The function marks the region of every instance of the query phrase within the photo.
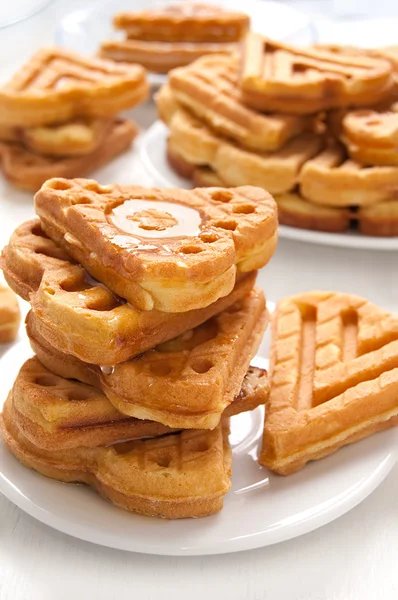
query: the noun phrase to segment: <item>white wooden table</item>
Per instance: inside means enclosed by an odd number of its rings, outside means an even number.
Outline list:
[[[398,465],[383,484],[364,502],[345,516],[325,527],[305,536],[273,547],[232,555],[198,558],[166,558],[125,553],[91,545],[56,532],[30,518],[0,495],[0,600],[45,600],[129,598],[152,599],[156,597],[179,599],[226,598],[233,600],[391,600],[398,598],[398,580],[396,573],[398,554]],[[309,288],[331,288],[363,294],[385,307],[398,310],[397,253],[353,251],[314,246],[282,240],[271,263],[261,275],[260,281],[271,299]],[[51,41],[55,24],[62,14],[80,5],[78,0],[59,0],[44,12],[28,21],[0,32],[0,75],[2,79],[9,74],[41,43]],[[11,193],[0,197],[0,246],[5,243],[16,224],[34,213],[29,202],[16,203]],[[144,127],[153,117],[153,109],[146,107],[137,112],[137,118]],[[137,183],[150,184],[136,156],[133,169],[137,176]],[[327,38],[327,18],[322,23],[322,30]],[[307,3],[314,8],[314,1]]]

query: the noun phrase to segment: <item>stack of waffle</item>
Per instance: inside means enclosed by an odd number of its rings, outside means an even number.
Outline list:
[[[115,28],[124,32],[126,36],[126,40],[113,40],[103,42],[100,50],[101,56],[118,61],[139,63],[152,72],[167,73],[170,69],[188,64],[204,55],[223,53],[227,54],[235,51],[249,28],[250,20],[246,14],[228,10],[212,5],[181,2],[180,3],[149,10],[116,14],[113,22]]]
[[[146,99],[149,90],[144,68],[137,65],[116,65],[111,61],[87,58],[56,48],[45,48],[38,51],[7,84],[0,89],[0,163],[4,176],[16,185],[24,189],[37,191],[46,180],[52,177],[77,177],[85,175],[108,162],[114,157],[128,148],[137,134],[137,127],[132,121],[116,116],[119,112],[133,107]]]
[[[160,116],[169,128],[168,159],[172,167],[182,176],[192,178],[196,185],[257,185],[273,193],[278,204],[280,222],[291,226],[338,232],[355,225],[364,234],[387,236],[398,235],[398,202],[395,197],[398,184],[398,168],[395,149],[398,118],[395,105],[397,60],[393,61],[392,52],[370,52],[338,48],[317,48],[301,49],[268,40],[256,34],[247,37],[244,58],[219,56],[205,57],[186,67],[173,70],[166,85],[158,92],[157,101]],[[366,110],[362,108],[376,105],[376,109]]]
[[[25,465],[57,480],[87,482],[117,505],[141,514],[175,518],[204,516],[219,511],[230,486],[231,454],[228,444],[228,417],[264,403],[269,390],[265,371],[250,366],[269,319],[262,290],[255,288],[256,270],[268,262],[276,248],[277,208],[270,194],[258,188],[179,190],[146,189],[141,187],[103,186],[92,180],[53,179],[46,182],[36,196],[37,219],[23,224],[15,231],[3,252],[2,267],[10,287],[32,305],[27,318],[27,332],[36,356],[25,363],[6,402],[0,424],[7,446]]]

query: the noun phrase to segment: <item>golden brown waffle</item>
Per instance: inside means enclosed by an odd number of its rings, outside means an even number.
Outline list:
[[[86,362],[102,365],[115,365],[141,353],[196,326],[224,310],[243,297],[253,288],[256,272],[240,277],[232,293],[204,309],[173,314],[156,311],[139,311],[114,295],[104,286],[92,280],[81,267],[73,263],[66,253],[47,237],[41,228],[39,220],[32,220],[21,225],[13,234],[8,245],[3,251],[2,266],[5,277],[13,290],[26,300],[30,301],[35,315],[37,328],[42,336],[59,351],[71,354]]]
[[[230,190],[221,189],[191,190],[144,188],[137,186],[101,186],[93,180],[79,180],[53,179],[45,183],[35,197],[35,206],[45,231],[94,277],[141,310],[157,309],[167,312],[182,312],[205,307],[231,292],[235,283],[236,275],[257,269],[266,264],[275,250],[277,235],[277,218],[275,202],[268,192],[252,187],[243,187]]]
[[[349,154],[352,159],[362,164],[368,165],[393,166],[398,166],[398,102],[387,109],[382,110],[366,109],[348,112],[344,117],[342,121],[342,132],[341,139],[346,146]]]
[[[58,376],[46,369],[36,357],[27,361],[21,368],[7,402],[12,408],[18,429],[34,445],[49,451],[69,449],[81,447],[95,447],[119,442],[123,440],[155,437],[175,432],[175,430],[156,422],[127,417],[117,411],[102,392],[92,386]],[[266,371],[251,366],[244,379],[240,393],[226,409],[223,416],[228,417],[253,409],[266,402],[269,391],[269,386]]]
[[[139,40],[171,42],[231,42],[240,40],[246,33],[250,24],[250,17],[244,13],[232,11],[213,5],[198,3],[184,2],[147,10],[135,12],[126,12],[117,14],[114,19],[114,26],[118,29],[124,30],[128,37]]]
[[[327,455],[344,445],[358,440],[376,431],[398,424],[398,318],[383,311],[364,299],[357,296],[332,292],[309,292],[281,300],[274,315],[270,359],[270,395],[266,407],[266,415],[260,464],[280,474],[289,474],[303,467],[307,462]]]
[[[282,147],[286,142],[304,131],[312,127],[312,119],[302,116],[278,114],[262,114],[254,111],[244,105],[238,82],[239,63],[237,58],[217,56],[218,57],[204,57],[187,67],[174,70],[169,75],[169,87],[178,102],[187,108],[216,132],[239,143],[242,147],[263,152],[275,151]],[[160,91],[156,100],[160,116],[164,112],[163,107],[167,99],[167,92]]]
[[[22,189],[36,192],[44,182],[56,176],[70,177],[70,178],[88,175],[93,171],[106,164],[118,155],[128,149],[138,132],[136,125],[128,120],[115,120],[111,126],[110,130],[102,139],[102,143],[91,152],[82,156],[43,156],[29,150],[20,143],[0,142],[0,166],[5,178],[15,185]]]
[[[29,315],[27,322],[28,332],[32,346],[41,362],[51,371],[61,376],[80,380],[101,389],[120,412],[141,419],[147,419],[159,422],[174,428],[192,428],[203,429],[214,428],[218,423],[223,412],[239,392],[251,360],[257,351],[267,324],[268,316],[262,291],[257,288],[226,310],[194,329],[186,331],[178,337],[163,343],[134,359],[107,369],[79,362],[74,358],[56,351],[39,333],[34,315]]]
[[[94,58],[86,58],[62,49],[54,47],[40,49],[14,76],[11,80],[0,89],[0,123],[9,126],[31,127],[54,123],[65,122],[76,117],[110,117],[123,110],[131,108],[147,98],[149,91],[149,86],[146,80],[145,70],[140,65],[118,65],[113,62]]]
[[[66,482],[83,482],[93,487],[104,497],[123,509],[145,515],[174,519],[192,517],[201,517],[221,511],[224,497],[230,487],[231,463],[232,457],[228,442],[228,418],[213,431],[188,431],[145,440],[134,440],[108,446],[45,450],[34,445],[28,440],[17,426],[12,403],[7,401],[0,419],[0,431],[9,450],[26,466],[48,477]]]
[[[298,228],[336,233],[346,231],[350,226],[351,220],[353,216],[349,208],[343,207],[330,207],[313,204],[301,198],[298,193],[293,192],[279,195],[275,197],[278,207],[278,215],[279,223],[285,225]]]
[[[296,186],[301,168],[306,161],[318,154],[324,146],[323,138],[312,133],[307,133],[290,141],[280,150],[270,154],[261,154],[246,150],[213,133],[210,129],[195,117],[183,109],[179,109],[173,116],[169,124],[170,132],[169,143],[187,163],[200,166],[209,166],[227,186],[255,185],[267,190],[274,194],[278,194],[292,190]]]
[[[0,342],[3,343],[13,341],[17,336],[21,318],[19,306],[17,298],[14,292],[4,285],[0,284]]]
[[[172,69],[187,65],[205,55],[228,55],[237,51],[238,47],[236,43],[197,43],[150,41],[145,41],[128,39],[126,40],[110,40],[102,43],[100,49],[100,56],[106,59],[110,59],[114,61],[126,63],[138,63],[150,71],[158,73],[167,73]]]
[[[84,155],[92,153],[108,135],[115,123],[114,119],[76,119],[67,123],[39,127],[27,128],[0,127],[0,141],[6,142],[8,141],[19,142],[27,149],[35,153],[51,156],[60,156],[64,157],[69,156]]]
[[[314,48],[303,49],[270,40],[258,34],[252,34],[247,37],[241,79],[241,86],[245,103],[258,110],[283,112],[298,114],[307,114],[338,107],[351,106],[367,106],[375,104],[392,94],[394,83],[391,66],[388,61],[363,55],[331,52]]]
[[[382,236],[387,237],[398,236],[398,200],[391,200],[382,202],[369,206],[361,207],[358,212],[358,229],[364,234],[374,236]]]
[[[304,165],[300,174],[300,184],[302,196],[316,204],[335,206],[366,206],[393,198],[398,185],[398,167],[388,166],[365,167],[354,161],[347,159],[344,147],[332,141],[324,151]]]

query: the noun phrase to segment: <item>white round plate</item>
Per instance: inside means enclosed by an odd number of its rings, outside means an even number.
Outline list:
[[[123,550],[162,555],[208,555],[246,550],[273,544],[307,533],[339,517],[354,507],[373,491],[387,475],[397,460],[397,430],[387,431],[345,448],[327,458],[309,465],[297,474],[284,478],[273,474],[258,465],[257,458],[262,434],[263,410],[259,409],[232,418],[230,443],[233,449],[233,465],[232,488],[226,497],[223,511],[213,516],[194,520],[168,521],[130,514],[101,499],[95,492],[83,485],[65,484],[48,479],[24,467],[14,458],[0,440],[0,492],[28,514],[59,531],[90,542]],[[4,397],[12,385],[20,366],[32,353],[25,338],[9,350],[0,361],[0,377]],[[254,362],[266,367],[267,338]]]
[[[112,26],[113,16],[118,12],[132,10],[141,10],[177,2],[161,2],[154,0],[135,0],[134,5],[128,0],[100,0],[85,8],[74,12],[62,19],[56,30],[55,37],[56,44],[84,54],[92,54],[96,53],[102,41],[109,39],[123,39],[123,33],[114,30]],[[254,30],[277,39],[299,44],[309,44],[316,41],[315,29],[308,16],[295,8],[275,2],[256,0],[246,0],[243,6],[240,0],[206,0],[206,2],[228,7],[228,9],[244,10],[251,18]],[[162,85],[166,80],[166,75],[151,73],[148,79],[153,86]]]
[[[141,139],[139,145],[140,157],[155,184],[161,187],[178,187],[190,189],[193,184],[188,180],[177,175],[168,164],[166,156],[166,145],[168,133],[167,127],[161,121],[156,121],[147,131]],[[339,234],[306,230],[280,225],[279,230],[279,237],[310,243],[359,249],[392,251],[398,249],[398,237],[388,238],[365,236],[353,231]]]

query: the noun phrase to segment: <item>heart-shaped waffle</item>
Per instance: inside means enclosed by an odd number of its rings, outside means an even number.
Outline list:
[[[21,368],[7,403],[12,403],[14,416],[19,429],[28,440],[37,447],[50,451],[83,447],[95,447],[119,442],[123,440],[156,437],[174,432],[175,430],[156,422],[127,417],[115,409],[103,393],[91,385],[58,376],[46,369],[47,368],[35,357],[26,362]],[[255,367],[250,367],[243,381],[241,390],[234,400],[226,409],[223,415],[229,417],[255,408],[265,403],[269,389],[266,371]],[[67,370],[68,359],[63,367],[71,378],[72,372]],[[87,383],[92,383],[89,376]]]
[[[250,106],[257,109],[267,111],[285,112],[295,114],[307,114],[338,107],[351,106],[370,106],[391,95],[394,85],[391,66],[388,61],[359,54],[335,53],[315,48],[300,48],[274,41],[257,34],[252,34],[247,37],[242,70],[241,85],[244,101]]]
[[[186,331],[178,337],[163,343],[135,358],[108,369],[83,363],[75,358],[57,351],[41,336],[34,315],[30,314],[27,319],[28,334],[33,348],[40,360],[49,370],[62,376],[77,379],[91,384],[101,389],[120,412],[141,419],[150,419],[175,428],[214,428],[218,423],[223,412],[239,392],[251,360],[256,353],[264,332],[268,318],[262,291],[256,288],[244,298],[196,328]]]
[[[36,325],[41,334],[49,343],[62,352],[71,354],[86,362],[102,365],[114,365],[137,355],[202,323],[243,297],[253,288],[256,272],[251,272],[239,279],[232,293],[203,309],[181,313],[164,313],[157,311],[139,311],[111,292],[104,286],[91,279],[82,267],[74,263],[65,252],[46,236],[37,219],[25,223],[16,229],[3,253],[1,266],[7,281],[13,290],[26,300],[30,301],[36,318]]]
[[[94,58],[86,58],[60,48],[41,48],[0,90],[0,123],[7,126],[29,127],[62,122],[78,117],[106,117],[113,116],[119,112],[133,107],[147,98],[149,87],[143,67],[136,65],[118,65],[113,62]]]
[[[262,449],[259,462],[279,474],[289,474],[303,467],[307,462],[327,455],[344,445],[360,439],[382,429],[398,424],[398,317],[384,311],[362,298],[353,295],[331,292],[309,292],[281,300],[274,315],[270,359],[270,392],[267,408]]]
[[[91,180],[76,180],[54,179],[45,183],[35,197],[36,210],[47,234],[76,260],[85,267],[90,274],[128,302],[142,310],[156,309],[166,312],[182,312],[205,307],[231,292],[235,284],[236,274],[249,272],[265,265],[275,250],[277,235],[277,209],[273,199],[266,191],[252,187],[229,189],[203,189],[191,190],[144,188],[137,186],[102,186]]]

